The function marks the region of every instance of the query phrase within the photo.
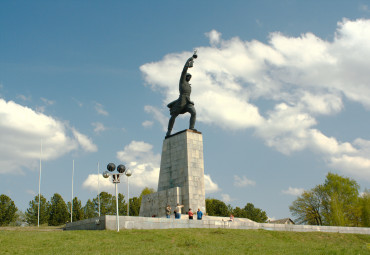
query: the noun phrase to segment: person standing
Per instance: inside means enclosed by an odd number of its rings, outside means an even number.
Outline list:
[[[189,216],[189,220],[193,220],[193,213],[191,208],[189,208],[188,215]]]
[[[177,203],[176,210],[175,209],[176,213],[175,219],[176,218],[177,219],[181,219],[181,208],[185,206],[183,205],[179,205],[181,204]]]
[[[170,205],[167,205],[166,210],[166,218],[170,218],[171,210],[171,209]]]
[[[203,213],[202,212],[198,207],[197,216],[197,220],[202,220]]]
[[[229,221],[233,222],[234,220],[234,215],[232,214],[230,214],[230,218]]]

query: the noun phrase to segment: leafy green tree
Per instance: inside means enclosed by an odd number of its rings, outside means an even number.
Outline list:
[[[84,209],[84,216],[86,219],[93,218],[98,216],[98,212],[95,208],[95,205],[93,201],[89,199],[88,199],[83,209]]]
[[[123,194],[119,193],[118,196],[118,202],[119,214],[120,216],[124,216],[127,215],[127,205],[125,201],[125,198]]]
[[[65,202],[60,194],[56,193],[55,193],[51,199],[50,201],[49,212],[49,217],[48,224],[52,226],[58,226],[64,224],[69,220],[68,218],[69,214],[66,203]]]
[[[100,192],[100,209],[101,215],[116,215],[116,200],[114,196],[106,192]],[[142,191],[139,197],[130,198],[130,216],[138,216],[140,211],[141,200],[144,195],[154,193],[154,189],[149,188],[145,187]],[[98,196],[91,201],[89,198],[84,207],[85,218],[90,218],[98,216],[99,204]],[[127,214],[127,205],[124,194],[118,193],[118,203],[119,215],[123,216]]]
[[[26,221],[26,217],[24,212],[20,210],[19,209],[16,213],[16,220],[10,223],[10,226],[23,226],[27,225]]]
[[[296,217],[295,221],[298,223],[302,223],[316,225],[347,226],[359,226],[363,225],[362,214],[361,200],[359,196],[359,186],[356,181],[349,178],[337,175],[338,174],[328,173],[323,185],[318,185],[309,191],[306,191],[294,201],[290,208],[292,215]]]
[[[25,215],[26,221],[29,225],[37,225],[38,223],[38,207],[39,197],[37,194],[34,199],[35,200],[30,201],[29,203],[29,207],[30,208],[26,209]],[[40,209],[39,224],[41,225],[47,223],[48,223],[49,215],[49,209],[50,205],[46,198],[41,195],[40,196]]]
[[[247,218],[247,214],[245,210],[242,208],[236,207],[236,208],[232,210],[232,212],[234,216],[234,217],[241,218]]]
[[[141,204],[142,199],[144,195],[146,195],[154,193],[155,191],[153,188],[145,187],[142,191],[139,197],[133,197],[129,199],[129,204],[130,216],[139,216],[139,215]]]
[[[233,213],[234,212],[234,208],[229,204],[227,205],[228,211],[229,213],[234,215],[235,216]]]
[[[10,223],[15,221],[17,217],[16,218],[17,214],[16,213],[18,209],[17,208],[15,205],[14,201],[7,196],[3,194],[1,194],[0,197],[0,226],[4,226],[10,224]]]
[[[150,194],[155,192],[155,190],[151,188],[145,187],[142,191],[139,197],[133,197],[129,199],[129,215],[132,216],[139,216],[140,209],[141,205],[142,197],[145,195]],[[121,208],[123,209],[119,209],[120,211],[120,215],[127,215],[127,205],[125,202],[125,200],[122,200],[122,207],[121,207],[121,203],[119,200],[119,208]],[[123,207],[124,205],[124,209]]]
[[[361,197],[359,199],[359,207],[361,216],[360,217],[360,226],[365,227],[370,227],[370,192],[369,190],[365,190],[365,191]]]
[[[142,191],[140,195],[140,199],[141,198],[145,195],[151,194],[155,192],[155,190],[153,188],[145,187]]]
[[[76,197],[75,196],[73,200],[72,213],[72,220],[73,222],[85,219],[84,214],[84,208],[82,207],[81,200],[80,200]],[[70,220],[71,210],[71,202],[68,202],[67,205],[68,210],[69,214],[69,218]]]
[[[116,215],[116,205],[115,196],[112,195],[106,192],[101,192],[100,195],[100,208],[101,216],[108,215]],[[96,212],[98,213],[99,204],[98,195],[97,197],[93,199],[93,200],[95,211]]]
[[[215,199],[211,198],[207,198],[206,201],[206,210],[208,215],[211,216],[225,216],[223,217],[229,216],[230,213],[227,205],[222,201]]]
[[[323,186],[325,194],[322,202],[323,206],[324,214],[329,225],[336,226],[354,226],[358,225],[360,215],[356,207],[358,206],[359,190],[359,186],[356,181],[349,178],[343,177],[332,173],[328,173],[325,182]]]
[[[141,197],[137,198],[139,197],[134,197],[129,199],[130,203],[129,204],[130,216],[139,216],[140,209],[141,203]]]
[[[106,192],[101,192],[100,195],[100,214],[101,216],[108,215],[116,215],[116,197]],[[84,212],[85,218],[89,218],[98,217],[99,213],[99,199],[97,195],[93,200],[89,199],[87,201],[84,207]],[[125,198],[123,194],[119,193],[118,196],[118,203],[119,215],[123,215],[122,216],[127,214],[127,205],[125,201]]]
[[[247,205],[243,208],[246,213],[247,218],[256,222],[264,223],[266,222],[268,218],[266,212],[259,208],[253,207],[255,206],[251,203],[247,203]]]
[[[318,225],[323,225],[322,205],[323,193],[323,187],[320,185],[310,191],[304,191],[301,196],[298,197],[289,208],[292,213],[292,215],[296,217],[295,221],[299,224]]]

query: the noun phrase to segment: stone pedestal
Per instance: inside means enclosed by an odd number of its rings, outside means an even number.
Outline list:
[[[157,217],[161,217],[165,216],[165,209],[168,203],[171,207],[173,212],[178,202],[183,205],[182,214],[187,213],[190,207],[195,213],[199,207],[205,214],[205,199],[204,176],[203,145],[202,133],[188,129],[172,135],[164,140],[162,150],[160,172],[158,186],[158,192],[144,196],[141,203],[140,216],[150,217],[154,215]]]

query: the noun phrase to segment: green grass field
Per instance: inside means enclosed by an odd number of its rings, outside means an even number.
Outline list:
[[[280,232],[261,230],[200,229],[141,230],[101,231],[59,231],[55,228],[44,227],[39,229],[34,228],[0,228],[0,254],[123,254],[201,254],[311,254],[370,254],[370,235],[327,233],[318,233]]]

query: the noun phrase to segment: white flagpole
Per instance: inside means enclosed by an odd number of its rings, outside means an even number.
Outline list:
[[[71,204],[71,223],[72,221],[73,207],[73,185],[74,171],[74,159],[73,161],[72,176],[72,189]]]
[[[130,209],[129,204],[130,204],[129,197],[129,176],[127,176],[127,216],[129,216],[129,207]]]
[[[42,138],[40,141],[40,162],[39,167],[40,165],[39,174],[39,189],[38,204],[38,226],[39,228],[40,216],[40,189],[41,178],[42,166],[41,160],[42,156]]]
[[[99,180],[100,176],[99,167],[99,162],[97,163],[98,169],[98,214],[100,218],[100,187],[99,183],[100,185]]]

